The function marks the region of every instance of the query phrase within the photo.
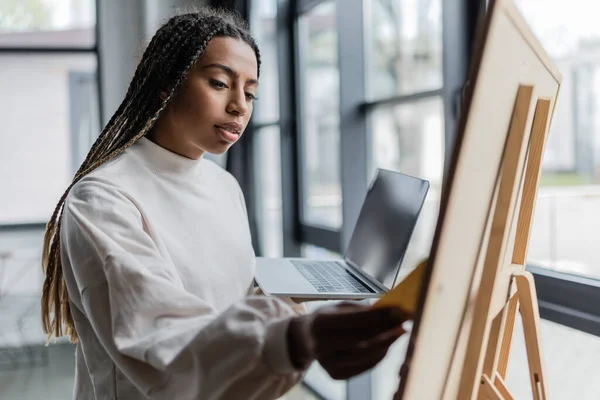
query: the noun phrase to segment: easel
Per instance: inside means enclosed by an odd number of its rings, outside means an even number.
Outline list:
[[[482,400],[512,400],[513,398],[505,384],[509,356],[517,309],[520,309],[522,318],[533,397],[536,400],[545,400],[547,391],[544,375],[544,370],[540,347],[539,324],[539,314],[532,274],[526,271],[515,274],[514,279],[516,290],[510,298],[502,315],[504,324],[501,328],[500,341],[489,347],[486,358],[490,355],[494,356],[493,364],[487,365],[481,377],[481,386],[479,390],[478,398]]]
[[[537,400],[547,400],[547,393],[540,344],[540,320],[533,275],[525,269],[526,258],[541,167],[541,163],[549,126],[551,100],[547,99],[537,99],[530,135],[526,134],[534,87],[521,85],[517,94],[499,178],[482,281],[477,298],[473,328],[470,335],[465,365],[466,374],[462,378],[459,399],[476,398],[482,400],[506,400],[513,399],[504,382],[506,375],[517,310],[521,311],[533,398]],[[494,286],[503,270],[512,274],[507,300],[496,300],[493,293],[499,290]],[[469,372],[474,370],[478,372],[480,386],[478,392]],[[502,304],[501,311],[494,316],[495,304]],[[476,354],[486,348],[485,354]]]
[[[440,209],[428,261],[405,279],[421,275],[418,300],[403,298],[402,292],[411,293],[399,284],[376,304],[395,304],[414,311],[414,320],[404,360],[399,372],[400,381],[394,400],[449,400],[512,399],[511,394],[504,383],[517,311],[521,309],[533,395],[536,400],[546,400],[547,394],[539,337],[540,323],[533,279],[525,270],[526,256],[545,143],[561,83],[562,76],[511,0],[491,0],[472,55],[463,104],[440,202]]]
[[[540,344],[540,319],[533,275],[525,269],[526,256],[533,216],[533,211],[541,169],[541,162],[549,127],[551,100],[537,99],[530,135],[526,135],[534,87],[521,85],[518,90],[502,162],[501,173],[497,180],[496,193],[488,223],[488,239],[483,269],[470,331],[466,342],[466,353],[462,366],[454,365],[454,374],[459,377],[460,387],[446,391],[444,399],[453,399],[454,393],[458,392],[456,399],[501,400],[513,400],[510,392],[506,386],[505,381],[517,311],[521,311],[532,391],[534,400],[547,400],[547,393]],[[414,312],[422,283],[423,274],[427,261],[423,261],[387,296],[380,300],[375,306],[396,305],[409,312]],[[502,282],[509,282],[507,292],[500,298]],[[461,338],[467,339],[466,332]]]

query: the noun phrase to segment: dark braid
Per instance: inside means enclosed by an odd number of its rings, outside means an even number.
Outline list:
[[[205,7],[197,10],[173,16],[158,30],[147,47],[137,67],[124,99],[92,146],[70,185],[61,197],[47,225],[43,246],[42,266],[46,276],[43,287],[42,300],[42,326],[48,338],[69,335],[72,341],[77,340],[70,308],[69,298],[63,276],[60,252],[61,217],[65,201],[72,187],[81,179],[89,173],[120,154],[149,132],[178,92],[186,78],[189,71],[203,54],[210,40],[215,37],[230,37],[244,41],[255,51],[258,67],[257,76],[260,71],[260,54],[256,43],[250,34],[246,23],[236,15],[226,11]],[[165,90],[168,94],[164,100],[160,101],[160,95]]]

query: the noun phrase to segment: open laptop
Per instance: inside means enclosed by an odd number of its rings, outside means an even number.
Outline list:
[[[346,253],[343,260],[327,261],[312,260],[300,258],[267,258],[257,257],[256,264],[255,280],[264,293],[270,295],[303,298],[336,299],[361,299],[381,296],[392,287],[405,254],[429,188],[428,181],[397,172],[377,168],[375,177],[366,195]]]

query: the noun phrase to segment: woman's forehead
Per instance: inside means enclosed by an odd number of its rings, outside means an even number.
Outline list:
[[[257,61],[255,52],[247,43],[239,39],[224,37],[215,37],[207,45],[205,52],[199,64],[202,68],[212,64],[219,64],[224,65],[230,68],[238,74],[249,79],[257,79]]]

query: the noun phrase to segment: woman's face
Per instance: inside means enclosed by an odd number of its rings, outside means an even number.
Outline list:
[[[188,158],[197,159],[205,152],[221,154],[227,151],[232,144],[239,140],[245,129],[253,111],[253,101],[258,87],[257,60],[253,49],[243,41],[227,37],[216,37],[209,42],[204,54],[190,71],[177,96],[173,99],[157,123],[150,137],[160,145]]]

